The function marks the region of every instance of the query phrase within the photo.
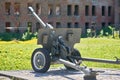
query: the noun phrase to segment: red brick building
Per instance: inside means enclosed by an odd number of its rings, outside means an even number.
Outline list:
[[[60,27],[69,27],[67,28],[76,27],[74,28],[80,27],[83,29],[83,33],[87,28],[91,28],[91,25],[95,24],[94,25],[96,29],[100,29],[111,24],[120,24],[120,0],[0,0],[0,32],[7,32],[14,31],[12,32],[18,31],[23,32],[29,27],[32,32],[33,32],[37,31],[40,26],[40,25],[37,20],[33,17],[28,9],[28,6],[32,6],[35,10],[37,14],[41,17],[43,21],[51,24],[55,27],[57,28]]]
[[[115,4],[114,13],[115,18],[114,22],[117,26],[118,23],[120,26],[120,0],[115,0]]]

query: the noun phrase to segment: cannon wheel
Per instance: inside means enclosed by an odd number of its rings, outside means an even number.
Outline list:
[[[81,55],[80,52],[76,49],[75,48],[71,54],[71,56],[80,57],[81,59]],[[68,61],[69,61],[76,64],[75,60],[76,61],[79,61],[79,59],[72,59],[74,58],[70,59],[68,57]],[[64,65],[66,69],[71,70],[75,70],[75,69],[68,66]]]
[[[38,48],[34,50],[33,55],[32,53],[31,63],[33,70],[37,72],[44,73],[49,69],[51,60],[50,57],[50,56],[47,50],[43,48]]]

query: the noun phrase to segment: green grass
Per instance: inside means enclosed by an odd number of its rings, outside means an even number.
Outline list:
[[[27,41],[21,42],[23,41],[12,41],[8,42],[4,41],[0,41],[0,70],[19,70],[28,69],[32,69],[31,66],[30,59],[31,61],[31,55],[34,50],[35,49],[39,47],[40,47],[42,46],[35,44],[38,42],[35,39],[33,40]],[[82,57],[100,58],[111,59],[115,59],[112,57],[117,56],[120,58],[120,41],[119,39],[115,39],[99,38],[85,38],[83,39],[82,37],[81,42],[81,43],[76,44],[75,47],[76,48],[81,52]],[[95,67],[112,68],[119,68],[120,70],[120,65],[103,64],[99,63],[89,62],[84,62],[87,66],[91,67]],[[54,65],[53,67],[60,66],[58,65]]]
[[[38,47],[41,47],[36,45],[36,40],[34,41],[18,42],[14,41],[16,42],[13,41],[9,42],[0,42],[0,70],[16,70],[27,69],[31,69],[31,65],[30,61],[31,55],[34,49]]]
[[[82,56],[83,57],[96,58],[107,59],[111,60],[115,60],[114,56],[115,57],[116,55],[119,59],[120,57],[120,41],[119,39],[115,39],[101,38],[84,38],[86,39],[81,39],[81,42],[80,43],[75,45],[75,49],[76,47],[80,52]],[[112,64],[108,64],[104,63],[103,65],[103,63],[89,62],[84,62],[87,66],[96,67],[111,68],[120,68],[120,64],[118,65]]]

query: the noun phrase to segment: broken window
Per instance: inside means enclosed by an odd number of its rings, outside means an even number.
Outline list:
[[[56,28],[61,28],[61,23],[60,22],[56,22]]]
[[[14,6],[14,14],[16,15],[20,15],[20,3],[15,3]]]
[[[11,23],[10,22],[6,22],[5,24],[6,30],[6,32],[10,32]]]
[[[85,7],[85,16],[89,16],[89,6],[87,4]]]
[[[29,22],[27,23],[28,31],[32,32],[32,22]]]
[[[80,6],[76,5],[75,5],[74,9],[75,7],[74,15],[78,16],[79,14],[79,7]]]
[[[10,10],[11,4],[10,2],[6,2],[5,5],[5,13],[8,15],[10,15],[10,12],[11,8]]]
[[[53,6],[52,5],[48,5],[48,15],[52,15],[53,13]]]
[[[68,28],[72,28],[72,23],[70,22],[68,22],[67,25]]]
[[[36,6],[36,13],[39,15],[41,15],[41,4],[37,3]]]
[[[105,6],[102,6],[102,16],[105,16]]]
[[[112,12],[112,7],[110,5],[108,8],[108,16],[111,16]]]
[[[70,16],[72,15],[72,7],[73,6],[69,5],[67,7],[67,15]]]
[[[56,8],[56,15],[60,15],[60,5],[57,5]]]
[[[77,22],[75,22],[74,26],[75,28],[79,28],[79,23]]]
[[[96,7],[94,6],[92,6],[92,16],[96,16]]]
[[[28,8],[28,7],[32,7],[32,3],[28,3],[27,6],[28,14],[32,14],[32,13]]]

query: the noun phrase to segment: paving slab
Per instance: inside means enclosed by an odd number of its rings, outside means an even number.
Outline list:
[[[11,78],[9,77],[14,78],[11,80],[84,80],[83,76],[85,75],[81,72],[77,71],[70,71],[63,68],[59,68],[57,69],[50,69],[48,72],[44,73],[37,73],[32,70],[28,70],[12,71],[0,71],[0,75],[5,76]],[[94,70],[101,71],[101,70],[106,72],[99,73],[99,76],[98,74],[96,80],[120,80],[120,70],[118,69],[96,69]]]
[[[11,80],[9,77],[1,76],[0,75],[0,80]]]

